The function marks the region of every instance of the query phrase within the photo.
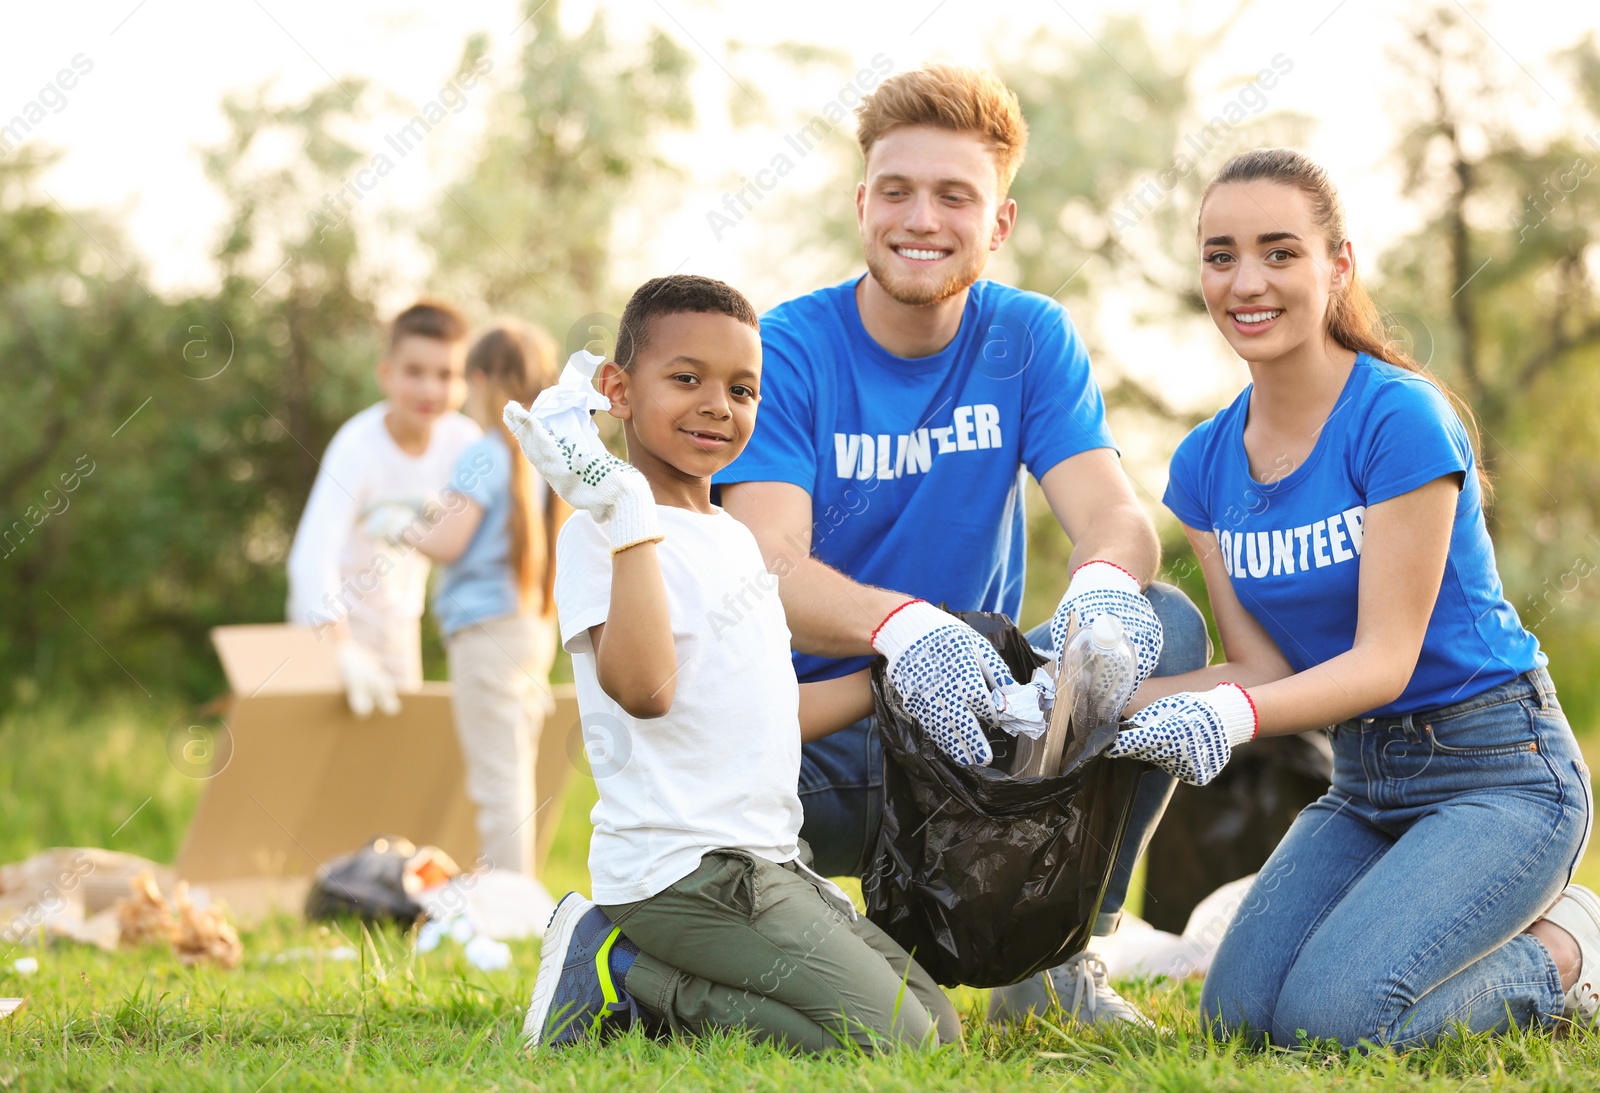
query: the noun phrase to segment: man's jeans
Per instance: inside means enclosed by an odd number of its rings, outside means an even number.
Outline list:
[[[1547,909],[1569,881],[1588,840],[1591,808],[1589,774],[1545,670],[1537,669],[1456,705],[1407,717],[1351,720],[1333,729],[1334,771],[1330,792],[1301,813],[1248,892],[1221,942],[1201,993],[1201,1013],[1230,1032],[1244,1028],[1281,1046],[1295,1046],[1301,1033],[1355,1047],[1364,1041],[1408,1047],[1430,1043],[1460,1027],[1470,1033],[1553,1026],[1564,1005],[1555,962],[1539,940],[1521,932]]]
[[[803,748],[799,792],[805,814],[801,835],[814,851],[816,869],[824,876],[860,875],[868,869],[883,812],[883,758],[875,718],[869,717]],[[1171,776],[1152,767],[1141,777],[1129,822],[1094,931],[1099,936],[1116,929],[1134,868],[1157,825],[1176,784]],[[1203,616],[1183,592],[1167,584],[1152,583],[1145,592],[1163,626],[1163,652],[1153,675],[1166,676],[1197,670],[1210,662],[1211,648]],[[1052,648],[1048,620],[1027,634],[1029,642],[1040,649]]]

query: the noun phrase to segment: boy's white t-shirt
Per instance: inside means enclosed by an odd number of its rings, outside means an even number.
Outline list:
[[[599,790],[589,861],[595,902],[603,904],[629,903],[651,897],[693,871],[706,851],[732,847],[780,864],[797,858],[802,812],[797,790],[801,755],[797,683],[790,656],[790,633],[778,593],[778,579],[767,570],[754,537],[744,525],[720,510],[710,515],[657,505],[664,540],[656,546],[666,590],[678,667],[671,710],[659,719],[634,719],[599,687],[590,626],[627,626],[627,616],[610,618],[612,560],[608,533],[585,511],[574,513],[558,539],[555,593],[563,642],[572,659],[585,745]]]
[[[462,452],[482,434],[477,424],[458,412],[446,412],[434,423],[426,451],[414,457],[398,447],[383,421],[390,405],[385,400],[356,414],[337,431],[326,451],[295,536],[288,560],[289,591],[287,617],[290,622],[313,626],[325,625],[347,615],[354,639],[377,654],[384,668],[402,687],[421,684],[419,622],[424,608],[429,559],[414,548],[394,545],[366,536],[361,525],[374,506],[391,500],[414,505],[440,500]]]

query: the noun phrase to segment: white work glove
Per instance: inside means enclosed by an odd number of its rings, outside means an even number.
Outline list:
[[[344,684],[347,701],[352,712],[359,718],[369,717],[375,707],[390,716],[400,713],[400,705],[394,681],[382,667],[375,655],[355,641],[347,640],[339,643],[336,650],[339,673]]]
[[[396,546],[404,545],[406,533],[414,528],[422,514],[414,504],[397,501],[385,501],[374,505],[367,513],[362,524],[363,533],[370,538]]]
[[[588,511],[599,523],[608,524],[612,554],[641,543],[662,540],[653,494],[647,480],[637,469],[607,452],[597,437],[557,440],[540,421],[519,403],[507,402],[502,415],[530,463],[541,473],[553,490],[575,508]]]
[[[1158,663],[1163,643],[1163,634],[1160,622],[1150,602],[1142,593],[1138,581],[1129,573],[1113,563],[1095,559],[1077,568],[1050,624],[1050,633],[1057,655],[1065,648],[1070,616],[1076,613],[1078,627],[1091,627],[1097,618],[1108,613],[1117,616],[1123,625],[1124,632],[1137,654],[1136,687],[1149,677]]]
[[[881,623],[871,638],[874,649],[887,658],[887,677],[909,712],[943,751],[962,764],[989,765],[994,755],[981,726],[987,724],[1035,737],[1044,731],[1046,722],[1039,703],[1039,693],[1032,684],[1019,684],[1012,676],[996,647],[970,626],[921,599],[902,604]]]
[[[1255,738],[1259,724],[1253,701],[1242,686],[1225,682],[1207,692],[1183,692],[1157,700],[1127,720],[1106,754],[1113,758],[1135,758],[1153,764],[1189,785],[1204,785],[1215,778],[1229,760],[1232,748]]]

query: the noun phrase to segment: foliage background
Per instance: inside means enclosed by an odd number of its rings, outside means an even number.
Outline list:
[[[200,705],[224,689],[206,634],[213,625],[282,618],[287,548],[323,449],[340,422],[373,400],[384,302],[417,287],[392,281],[372,219],[338,207],[371,157],[356,135],[383,98],[363,81],[348,76],[296,99],[265,88],[226,101],[227,135],[203,153],[206,173],[229,211],[213,248],[214,285],[190,293],[147,291],[147,260],[126,241],[114,211],[63,206],[42,184],[53,153],[33,140],[0,160],[0,501],[0,717],[135,701],[154,712]],[[1508,596],[1543,641],[1575,727],[1588,731],[1600,702],[1600,633],[1588,623],[1599,557],[1600,457],[1593,425],[1600,330],[1596,235],[1600,221],[1600,46],[1576,41],[1539,71],[1554,106],[1535,133],[1506,106],[1521,75],[1460,4],[1417,8],[1403,55],[1374,71],[1388,85],[1408,199],[1424,203],[1426,219],[1410,237],[1357,244],[1364,274],[1392,313],[1393,333],[1474,406],[1498,493],[1493,525]],[[1185,396],[1216,338],[1198,303],[1191,229],[1203,179],[1240,147],[1303,140],[1312,121],[1271,108],[1218,131],[1194,87],[1194,72],[1242,6],[1211,37],[1190,37],[1127,14],[1108,17],[1095,37],[1044,34],[994,47],[993,64],[1020,94],[1032,127],[1031,152],[1015,185],[1023,223],[990,274],[1063,300],[1088,336],[1127,465],[1167,542],[1165,576],[1205,602],[1192,557],[1159,501],[1165,458],[1186,428],[1216,408]],[[631,286],[617,279],[640,223],[696,169],[672,153],[674,137],[693,128],[706,57],[665,29],[618,35],[605,8],[577,26],[554,3],[527,3],[513,64],[488,74],[486,124],[425,217],[399,228],[431,258],[428,286],[460,298],[480,321],[508,311],[540,321],[572,348],[605,336]],[[848,124],[828,133],[807,175],[761,208],[791,241],[772,272],[800,291],[859,269],[849,196],[858,167]],[[823,47],[727,45],[735,119],[757,143],[808,120],[767,88],[851,78],[846,59]],[[1025,623],[1043,617],[1064,585],[1068,543],[1034,494]],[[1117,352],[1107,331],[1128,324],[1161,330],[1196,354],[1148,361]],[[494,43],[479,35],[459,44],[457,75],[466,74]],[[429,626],[429,675],[443,676],[437,641]],[[1216,143],[1191,161],[1196,136]]]

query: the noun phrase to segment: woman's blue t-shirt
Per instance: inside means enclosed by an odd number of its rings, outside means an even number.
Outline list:
[[[965,610],[1002,611],[1016,618],[1021,608],[1025,554],[1024,469],[1038,478],[1062,461],[1085,450],[1114,447],[1087,351],[1065,308],[1048,297],[982,279],[971,285],[957,334],[941,352],[922,358],[895,357],[872,339],[861,322],[853,279],[784,303],[761,318],[763,354],[762,396],[755,429],[743,454],[713,479],[718,484],[773,480],[800,486],[812,496],[811,540],[794,543],[796,560],[809,553],[855,580]],[[793,659],[801,682],[831,678],[864,668],[871,658],[829,659],[797,653]]]
[[[480,505],[484,513],[475,534],[456,561],[444,567],[436,588],[432,605],[442,633],[448,637],[467,626],[517,614],[521,610],[520,595],[510,556],[511,459],[522,457],[520,452],[513,453],[497,429],[492,429],[462,452],[448,489]],[[536,483],[535,496],[543,494],[542,481],[530,467]]]
[[[1251,477],[1243,441],[1252,388],[1183,439],[1172,459],[1165,504],[1187,527],[1213,531],[1238,600],[1271,636],[1294,669],[1300,672],[1352,649],[1356,630],[1364,513],[1368,507],[1406,493],[1444,475],[1462,477],[1444,575],[1416,667],[1404,692],[1393,703],[1367,712],[1369,716],[1398,716],[1460,702],[1547,662],[1504,595],[1484,517],[1474,455],[1464,425],[1440,390],[1420,375],[1361,354],[1306,461],[1272,484]]]

